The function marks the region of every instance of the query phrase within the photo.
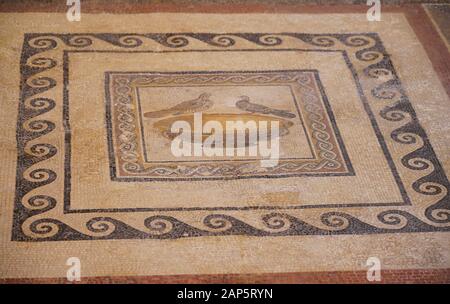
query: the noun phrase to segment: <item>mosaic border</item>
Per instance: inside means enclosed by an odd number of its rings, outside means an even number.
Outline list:
[[[264,178],[271,177],[276,178],[300,176],[332,176],[355,175],[338,129],[332,112],[316,70],[268,70],[266,71],[206,71],[184,72],[106,72],[105,89],[111,91],[106,96],[106,118],[108,126],[107,130],[111,174],[111,179],[115,181],[150,181],[217,180],[251,178]],[[298,82],[293,75],[306,72],[312,75],[306,79],[315,79],[309,84],[301,84],[299,87],[314,91],[313,95],[306,104],[306,116],[311,121],[308,136],[314,139],[317,156],[311,159],[298,161],[291,159],[280,158],[279,165],[264,172],[249,172],[248,163],[260,162],[256,160],[241,160],[240,165],[234,166],[228,162],[225,166],[222,161],[212,161],[215,165],[200,159],[192,169],[182,161],[171,161],[171,163],[183,163],[183,169],[174,168],[163,163],[155,161],[154,169],[145,167],[139,159],[137,150],[143,149],[140,145],[140,137],[142,133],[132,137],[125,135],[132,131],[139,133],[137,129],[142,128],[142,122],[137,123],[132,120],[140,115],[130,111],[128,105],[136,98],[131,83],[137,78],[155,74],[161,77],[169,77],[175,75],[182,77],[212,75],[209,77],[218,77],[217,83],[223,81],[222,77],[234,77],[231,75],[239,75],[236,84],[246,83],[251,80],[242,80],[243,75],[265,75],[278,74],[278,78],[282,74],[293,79],[279,79],[279,85],[290,86]],[[127,160],[121,160],[119,156],[115,154],[114,141],[125,147],[124,153]],[[116,85],[111,89],[111,77],[119,77],[129,78],[130,83]],[[119,168],[127,165],[133,168],[127,177],[118,175]],[[117,90],[123,87],[129,92],[112,98],[111,90]],[[113,120],[116,124],[120,121],[121,126],[120,133],[113,136]],[[300,119],[303,123],[296,97],[292,95]],[[113,108],[119,109],[114,112],[116,117],[112,117]],[[261,84],[269,80],[263,77]],[[245,172],[239,172],[240,168],[245,168]],[[186,85],[184,77],[181,86]],[[111,107],[113,98],[115,106]],[[311,144],[308,139],[310,149],[312,149]],[[145,175],[139,172],[145,170]],[[116,132],[120,131],[116,126]],[[131,156],[134,161],[129,160]],[[123,100],[122,104],[119,100]]]
[[[274,236],[287,235],[322,235],[449,231],[450,213],[450,185],[443,169],[433,150],[424,130],[419,124],[416,114],[405,93],[393,66],[377,34],[373,33],[351,34],[310,34],[288,33],[265,34],[245,33],[219,34],[182,33],[178,34],[26,34],[21,59],[21,92],[17,130],[18,159],[16,185],[16,194],[12,240],[26,241],[76,240],[147,238],[163,239],[196,236],[229,235]],[[56,86],[56,80],[49,77],[39,77],[40,73],[56,66],[58,62],[51,58],[35,56],[43,52],[54,49],[61,44],[66,47],[81,48],[90,46],[94,40],[100,40],[120,48],[137,48],[146,40],[151,40],[169,48],[185,48],[193,38],[214,47],[225,48],[235,45],[236,39],[243,39],[262,47],[280,46],[286,38],[300,40],[307,44],[322,48],[328,48],[339,44],[355,48],[355,59],[369,64],[363,71],[365,77],[381,80],[370,92],[375,98],[390,102],[379,114],[384,120],[405,123],[391,132],[390,139],[403,146],[422,142],[422,146],[403,156],[400,163],[407,169],[425,173],[410,185],[414,191],[422,195],[436,197],[436,202],[424,208],[425,221],[402,209],[388,209],[376,214],[377,224],[366,223],[348,212],[327,211],[320,215],[321,228],[287,213],[272,212],[261,217],[263,228],[255,227],[235,217],[225,214],[210,214],[203,219],[201,228],[187,224],[172,216],[164,215],[154,215],[145,219],[146,231],[139,230],[113,217],[95,217],[86,222],[87,233],[81,232],[57,219],[41,217],[47,212],[56,207],[56,198],[45,195],[26,195],[35,189],[54,182],[58,174],[49,168],[32,168],[38,163],[52,158],[59,151],[50,143],[26,144],[55,130],[55,122],[35,118],[53,109],[57,101],[43,97],[33,97]],[[38,219],[30,222],[28,228],[35,236],[23,233],[23,225],[28,219],[38,215]],[[66,125],[66,139],[70,138],[70,126]],[[64,116],[68,115],[68,109],[64,108]],[[353,69],[354,77],[358,76]]]

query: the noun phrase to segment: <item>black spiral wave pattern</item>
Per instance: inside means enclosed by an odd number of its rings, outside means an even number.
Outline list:
[[[117,239],[141,239],[146,238],[165,239],[187,237],[218,235],[278,236],[285,235],[325,235],[394,233],[450,231],[450,226],[435,226],[424,222],[408,212],[399,210],[389,210],[380,212],[377,216],[376,226],[365,222],[345,212],[325,212],[320,217],[321,226],[313,225],[286,213],[270,213],[261,217],[262,228],[257,228],[228,214],[210,214],[203,219],[201,228],[192,226],[171,216],[157,215],[146,218],[144,222],[145,230],[135,228],[119,220],[109,217],[94,217],[86,222],[86,228],[90,233],[83,233],[58,220],[50,218],[40,218],[32,221],[29,227],[31,232],[42,237],[34,238],[23,233],[22,228],[24,221],[33,216],[41,214],[56,207],[56,199],[50,196],[39,194],[27,196],[30,191],[53,182],[57,178],[56,173],[49,169],[31,167],[54,156],[57,152],[56,147],[45,143],[33,144],[29,141],[39,138],[52,131],[55,127],[54,123],[37,117],[55,108],[55,101],[41,96],[33,96],[54,88],[57,82],[53,79],[37,75],[56,66],[56,61],[39,54],[56,48],[61,43],[73,48],[88,48],[93,46],[95,38],[109,43],[114,46],[126,48],[133,48],[141,46],[144,39],[150,39],[170,48],[181,48],[187,46],[192,38],[216,47],[229,47],[236,44],[236,38],[243,39],[265,47],[282,45],[284,37],[293,37],[314,46],[326,49],[334,47],[339,43],[349,47],[357,47],[356,58],[365,62],[377,61],[363,70],[367,76],[377,78],[385,76],[392,76],[389,80],[374,89],[371,93],[382,102],[388,100],[398,100],[392,105],[386,106],[379,114],[385,119],[392,121],[408,121],[404,125],[393,131],[391,135],[394,141],[404,144],[415,144],[419,139],[422,143],[421,147],[403,157],[402,164],[412,170],[424,170],[433,165],[433,171],[414,182],[412,186],[415,191],[427,195],[442,194],[443,188],[447,191],[446,196],[426,209],[425,216],[434,223],[449,223],[449,183],[424,131],[421,127],[397,76],[394,68],[377,34],[372,33],[356,34],[301,34],[291,33],[265,34],[247,33],[219,34],[185,33],[157,34],[25,34],[21,60],[21,90],[17,128],[18,160],[17,166],[16,193],[12,239],[21,241]]]
[[[164,46],[172,48],[180,48],[189,45],[191,39],[195,39],[216,47],[229,47],[235,45],[238,39],[243,39],[254,44],[267,47],[282,45],[285,38],[294,38],[313,46],[324,47],[334,47],[339,44],[346,46],[362,48],[378,37],[374,33],[355,34],[319,34],[297,33],[285,32],[287,33],[177,33],[153,33],[149,34],[123,33],[104,33],[62,34],[40,34],[36,33],[30,34],[25,34],[25,39],[29,42],[28,45],[34,54],[47,51],[55,48],[62,43],[66,46],[80,49],[92,47],[95,43],[94,38],[108,43],[114,46],[126,48],[135,48],[140,46],[147,40],[152,40]]]
[[[409,169],[417,171],[424,170],[428,170],[432,164],[432,172],[418,179],[412,184],[412,188],[417,192],[424,195],[440,195],[445,191],[445,195],[435,203],[426,208],[425,213],[426,218],[435,223],[442,224],[446,224],[450,223],[450,183],[439,160],[436,155],[425,131],[420,124],[415,111],[408,98],[403,88],[400,80],[391,61],[379,39],[377,39],[377,45],[365,51],[374,51],[384,56],[376,63],[368,66],[364,71],[367,76],[376,78],[380,76],[388,76],[388,80],[383,82],[372,90],[372,95],[382,102],[388,102],[392,103],[383,108],[380,112],[380,116],[386,120],[405,123],[391,132],[391,137],[395,142],[407,145],[418,144],[421,146],[401,158],[402,165]]]
[[[56,60],[43,56],[35,55],[44,50],[48,50],[56,47],[57,42],[48,38],[39,39],[38,35],[30,35],[26,34],[21,59],[21,79],[20,83],[21,89],[18,111],[18,117],[16,133],[17,147],[16,196],[13,223],[13,239],[20,239],[24,237],[22,226],[24,221],[28,218],[48,211],[56,206],[56,199],[48,195],[37,194],[32,196],[26,195],[31,191],[56,181],[57,175],[52,169],[42,168],[36,165],[55,156],[57,152],[57,148],[51,144],[39,142],[38,139],[52,132],[55,128],[55,123],[46,119],[39,119],[40,116],[54,109],[56,103],[53,99],[42,97],[42,94],[56,86],[56,80],[52,78],[38,75],[43,72],[54,68],[57,64]],[[35,38],[33,43],[37,48],[29,46],[31,38]]]
[[[435,227],[424,222],[407,212],[398,210],[388,210],[378,214],[378,219],[385,227],[381,228],[364,222],[347,213],[341,212],[330,212],[322,214],[320,227],[311,224],[291,215],[283,213],[272,213],[262,216],[262,228],[257,228],[232,216],[224,214],[210,214],[204,218],[201,228],[195,227],[171,216],[157,215],[146,218],[144,222],[147,230],[137,228],[111,217],[95,217],[87,221],[86,226],[89,232],[88,234],[76,230],[59,220],[47,218],[35,220],[30,225],[30,231],[43,237],[34,238],[26,236],[24,240],[30,241],[73,240],[137,239],[174,239],[186,237],[240,235],[253,236],[284,236],[307,235],[337,235],[395,233],[450,231],[450,227]],[[155,230],[165,230],[164,233],[155,233]]]

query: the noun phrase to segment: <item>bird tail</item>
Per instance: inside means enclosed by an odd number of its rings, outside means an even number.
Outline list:
[[[274,115],[285,118],[291,118],[291,119],[296,117],[296,115],[288,111],[280,110],[276,109],[272,109],[271,111]]]

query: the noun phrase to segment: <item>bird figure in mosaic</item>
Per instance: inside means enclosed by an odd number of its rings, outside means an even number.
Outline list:
[[[239,101],[236,102],[236,107],[244,111],[252,113],[271,114],[279,117],[288,118],[294,118],[297,116],[289,111],[274,109],[266,106],[253,103],[250,102],[250,98],[247,96],[241,96]]]
[[[207,93],[202,93],[200,96],[192,100],[185,101],[178,104],[170,108],[162,110],[144,113],[144,116],[148,118],[158,118],[171,115],[179,115],[185,113],[201,112],[206,110],[212,107],[213,103],[210,99],[211,94]]]

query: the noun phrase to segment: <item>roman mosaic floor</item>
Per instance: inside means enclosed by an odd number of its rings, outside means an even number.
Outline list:
[[[144,6],[139,7],[87,6],[80,22],[68,22],[61,8],[50,9],[28,6],[28,11],[5,5],[0,14],[1,153],[0,196],[0,282],[64,282],[70,256],[80,259],[84,282],[366,282],[367,259],[379,259],[385,282],[450,282],[450,98],[450,65],[445,18],[439,6],[385,6],[381,22],[367,22],[366,7],[341,5],[336,7],[292,6],[266,12],[270,6]],[[203,121],[276,121],[280,126],[278,162],[273,166],[261,166],[261,157],[221,155],[174,156],[170,143],[178,134],[169,128],[176,120],[185,120],[194,125],[194,112],[202,112]]]

